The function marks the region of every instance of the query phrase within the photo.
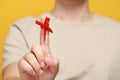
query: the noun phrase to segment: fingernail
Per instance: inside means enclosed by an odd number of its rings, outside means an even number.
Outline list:
[[[39,72],[40,75],[44,73],[43,69],[42,71],[41,69]]]
[[[42,67],[46,66],[45,65],[44,61],[41,61],[40,66]]]

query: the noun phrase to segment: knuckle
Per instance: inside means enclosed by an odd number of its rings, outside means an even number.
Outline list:
[[[30,73],[34,72],[33,71],[33,69],[29,67],[27,71]]]
[[[30,54],[26,54],[24,57],[24,59],[29,59],[32,55],[33,57],[32,53],[28,53]]]
[[[59,59],[55,58],[54,58],[54,64],[57,66],[59,66]]]
[[[18,66],[24,65],[24,59],[20,59],[19,63],[18,61]]]
[[[38,44],[35,44],[33,45],[31,51],[32,49],[32,52],[36,51],[36,49],[40,47],[39,46]]]
[[[26,66],[25,61],[26,60],[22,59],[18,62],[18,68],[20,69],[24,69],[25,65],[24,67],[25,64]]]
[[[41,68],[39,66],[37,66],[36,71],[37,73]]]
[[[36,45],[34,44],[31,49],[32,52],[34,52],[35,48]]]

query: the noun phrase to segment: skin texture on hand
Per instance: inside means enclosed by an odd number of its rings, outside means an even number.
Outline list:
[[[54,80],[58,72],[59,68],[59,62],[57,58],[53,57],[50,50],[49,39],[49,32],[46,32],[46,40],[44,40],[44,29],[41,29],[40,38],[40,44],[36,44],[32,46],[31,50],[28,54],[24,55],[24,56],[18,63],[18,67],[21,79],[22,80]],[[43,16],[41,20],[44,21],[45,18]]]

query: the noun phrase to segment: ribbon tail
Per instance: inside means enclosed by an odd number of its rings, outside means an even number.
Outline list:
[[[53,33],[52,29],[50,28],[47,29],[47,30],[52,33]]]
[[[36,21],[35,23],[39,25],[40,25],[41,28],[44,28],[44,24],[42,22]]]
[[[46,29],[44,29],[44,43],[46,39]]]

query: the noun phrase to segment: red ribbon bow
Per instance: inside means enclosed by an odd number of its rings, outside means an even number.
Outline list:
[[[52,29],[49,27],[49,24],[50,18],[46,17],[46,18],[43,24],[42,22],[36,20],[36,24],[40,25],[41,29],[44,29],[44,42],[46,39],[46,31],[53,33]]]

